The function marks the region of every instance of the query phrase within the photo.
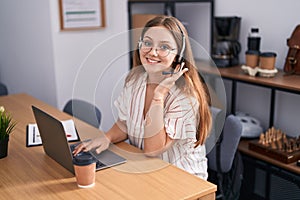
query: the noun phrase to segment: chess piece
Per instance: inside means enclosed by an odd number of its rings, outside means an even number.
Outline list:
[[[263,146],[265,142],[264,139],[265,141],[264,133],[261,133],[259,139],[258,143],[263,144]]]
[[[290,142],[288,142],[287,148],[287,152],[290,152],[288,153],[292,152],[292,147]]]
[[[274,139],[271,143],[271,148],[273,149],[277,149],[277,147]]]
[[[279,138],[279,140],[276,140],[277,145],[277,149],[281,151],[283,147],[282,146],[282,142]]]

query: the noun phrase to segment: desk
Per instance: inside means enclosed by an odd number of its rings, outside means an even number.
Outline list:
[[[131,159],[137,157],[132,155],[137,154],[140,150],[126,143],[120,143],[111,147],[113,151],[121,154],[128,159],[128,162],[122,165],[96,172],[96,183],[94,187],[90,189],[79,189],[76,184],[76,180],[74,175],[54,161],[43,152],[42,146],[30,147],[26,147],[26,124],[35,122],[33,114],[31,110],[31,104],[39,107],[61,120],[71,119],[70,116],[43,102],[26,94],[16,94],[12,95],[0,97],[0,105],[5,107],[6,110],[12,113],[13,119],[18,122],[15,130],[10,137],[8,155],[6,158],[0,159],[0,193],[2,199],[106,199],[152,199],[201,199],[206,200],[215,198],[216,186],[213,184],[196,177],[182,170],[159,159],[146,157],[138,159]],[[81,139],[92,138],[102,133],[97,129],[77,119],[73,118]]]

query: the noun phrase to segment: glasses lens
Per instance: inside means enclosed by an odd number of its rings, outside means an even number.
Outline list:
[[[147,41],[148,40],[144,41],[140,41],[140,50],[144,53],[149,53],[152,49],[153,47],[153,43],[151,41]],[[171,50],[170,48],[164,45],[162,45],[156,48],[156,52],[160,57],[164,57],[168,56]]]
[[[147,41],[141,41],[140,44],[140,50],[145,53],[147,53],[151,51],[152,47],[152,43]]]
[[[159,48],[157,50],[157,54],[161,57],[165,57],[169,55],[170,50],[169,49]]]

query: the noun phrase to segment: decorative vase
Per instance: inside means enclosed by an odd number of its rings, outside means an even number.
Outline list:
[[[0,140],[0,159],[6,157],[8,152],[8,147],[9,137],[5,137],[5,138]]]

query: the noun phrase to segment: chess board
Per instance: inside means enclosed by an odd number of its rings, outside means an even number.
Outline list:
[[[295,162],[300,159],[300,136],[296,138],[287,137],[283,132],[279,130],[272,127],[264,133],[261,133],[260,138],[249,142],[249,149],[265,155],[279,161],[283,162],[287,164],[294,162]]]

